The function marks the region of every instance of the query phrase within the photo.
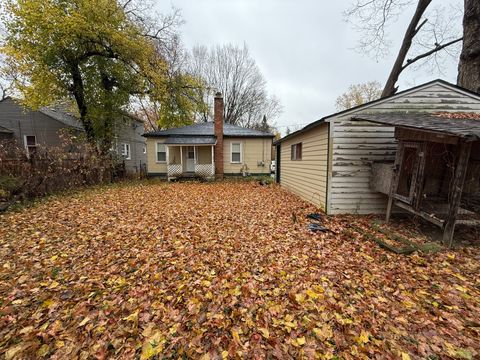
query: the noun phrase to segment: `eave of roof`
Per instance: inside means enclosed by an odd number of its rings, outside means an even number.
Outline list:
[[[194,137],[203,136],[215,136],[214,131],[214,127],[212,122],[207,122],[203,123],[198,123],[177,128],[173,128],[159,131],[154,131],[143,134],[144,137],[161,137],[196,136]],[[224,132],[223,136],[229,138],[275,138],[274,134],[262,132],[257,130],[251,129],[229,124],[224,124]]]
[[[368,121],[394,127],[408,128],[418,130],[451,135],[469,140],[476,140],[480,139],[480,112],[476,118],[469,117],[464,119],[443,117],[436,114],[424,113],[390,113],[386,114],[362,114],[352,117],[352,120],[363,121]]]
[[[307,125],[303,128],[284,137],[274,142],[274,145],[278,144],[284,141],[293,137],[301,134],[325,122],[327,119],[338,116],[341,116],[350,112],[354,112],[363,108],[369,107],[376,104],[392,98],[398,96],[402,95],[408,92],[414,91],[420,88],[425,87],[431,85],[435,83],[440,83],[447,86],[452,87],[458,90],[480,99],[480,94],[471,91],[454,84],[448,82],[442,79],[436,79],[404,90],[397,93],[387,97],[382,98],[363,104],[322,117],[322,118]]]

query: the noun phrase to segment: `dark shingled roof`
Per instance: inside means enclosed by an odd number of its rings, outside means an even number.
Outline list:
[[[184,136],[182,137],[176,136],[172,137],[168,137],[164,144],[169,145],[215,145],[216,143],[216,138],[213,136],[203,136],[199,137],[191,136]]]
[[[182,127],[169,129],[160,131],[154,131],[143,134],[146,137],[160,137],[183,136],[214,136],[214,122],[202,122],[204,123],[199,123]],[[225,123],[224,126],[224,137],[269,137],[274,138],[273,134],[251,129]]]
[[[403,127],[430,131],[447,134],[471,140],[476,140],[480,139],[480,113],[476,114],[476,117],[460,118],[449,118],[437,114],[427,113],[387,113],[383,114],[363,114],[352,117],[353,120],[360,120],[373,122],[398,127]]]

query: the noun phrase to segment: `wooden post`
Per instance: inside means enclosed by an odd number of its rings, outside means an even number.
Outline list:
[[[459,155],[457,161],[453,182],[449,192],[449,208],[448,217],[446,220],[444,227],[443,241],[445,245],[452,246],[456,219],[461,200],[462,192],[468,166],[472,143],[463,141],[459,144]]]
[[[400,141],[397,147],[396,157],[395,162],[394,168],[394,172],[391,183],[390,188],[388,201],[386,215],[386,222],[388,223],[390,219],[392,210],[393,204],[394,195],[397,189],[398,183],[398,174],[399,174],[403,156],[403,151],[404,147],[402,141]]]

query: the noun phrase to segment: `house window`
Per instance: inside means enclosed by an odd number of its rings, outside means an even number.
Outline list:
[[[122,155],[126,160],[130,160],[131,158],[131,151],[130,144],[126,143],[123,143],[122,146]]]
[[[161,143],[157,143],[157,149],[156,153],[157,155],[157,162],[160,163],[165,163],[167,160],[167,150],[166,145],[165,145]]]
[[[143,147],[143,154],[146,154],[146,147]]]
[[[28,157],[29,156],[35,153],[37,148],[36,136],[34,135],[25,135],[24,138],[24,142],[27,153]]]
[[[241,163],[242,161],[242,144],[239,142],[235,143],[231,143],[231,163]]]
[[[302,143],[299,143],[291,145],[291,160],[301,160],[302,158]]]

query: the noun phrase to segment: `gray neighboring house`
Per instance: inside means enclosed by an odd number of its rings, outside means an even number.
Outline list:
[[[36,146],[57,146],[61,144],[60,133],[62,129],[80,133],[84,131],[79,119],[65,111],[49,107],[45,107],[38,110],[29,110],[13,99],[8,97],[0,102],[0,140],[15,140],[20,144],[24,146],[27,152],[33,151]],[[123,158],[128,172],[137,172],[146,167],[146,142],[143,136],[144,126],[142,121],[131,116],[124,116],[124,118],[115,125],[115,136],[113,150]]]

